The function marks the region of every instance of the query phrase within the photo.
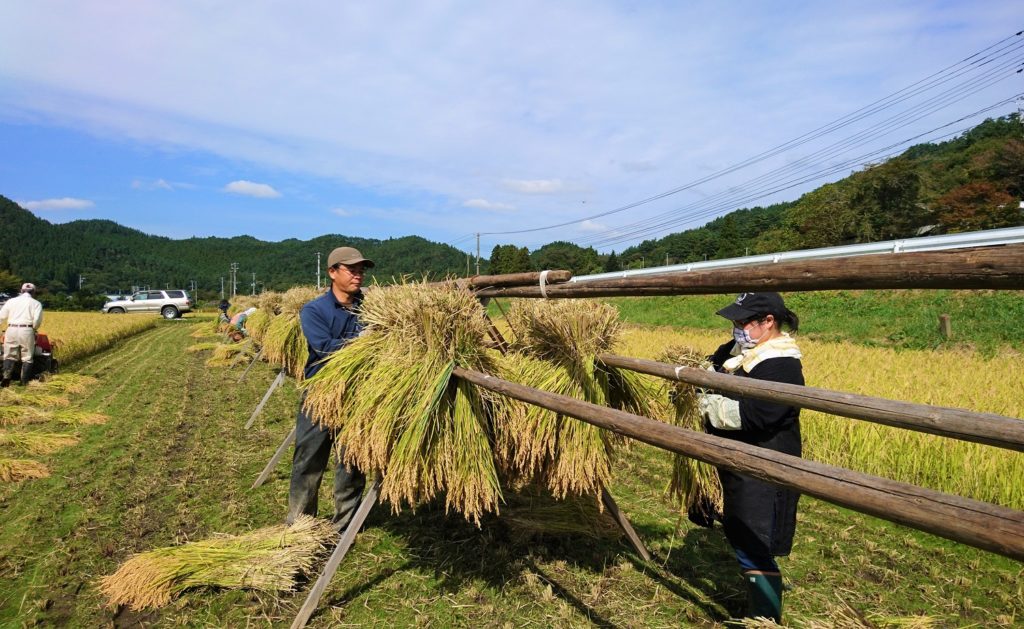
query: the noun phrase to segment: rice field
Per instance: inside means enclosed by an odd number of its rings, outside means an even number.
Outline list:
[[[65,365],[109,347],[119,340],[154,327],[160,323],[161,319],[155,315],[145,316],[117,316],[91,312],[45,312],[40,332],[47,335],[54,347],[53,354],[61,364]]]
[[[800,414],[805,458],[1019,509],[1024,509],[1024,458],[1019,453],[984,445],[964,442],[806,410]],[[797,337],[802,350],[806,385],[897,400],[1001,414],[1012,417],[1024,417],[1024,398],[1019,377],[1006,364],[1006,357],[987,358],[971,352],[934,352],[857,346],[846,342],[828,343]],[[656,360],[667,346],[682,345],[710,353],[728,338],[728,330],[714,331],[637,328],[627,329],[623,343],[617,350],[620,354]]]

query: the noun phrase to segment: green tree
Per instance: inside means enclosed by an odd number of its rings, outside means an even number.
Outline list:
[[[619,260],[616,255],[614,249],[605,261],[603,269],[606,272],[612,272],[619,271],[621,268]]]

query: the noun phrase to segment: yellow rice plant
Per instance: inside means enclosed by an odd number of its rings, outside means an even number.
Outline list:
[[[608,513],[601,511],[595,500],[578,496],[570,496],[564,499],[557,499],[549,492],[532,483],[515,490],[505,492],[506,501],[501,512],[500,520],[510,528],[514,537],[521,541],[538,536],[570,536],[576,538],[582,537],[592,539],[616,539],[622,535],[622,531]]]
[[[162,607],[189,588],[210,587],[233,589],[249,589],[267,592],[294,591],[296,584],[295,575],[310,573],[313,566],[323,554],[327,543],[337,535],[328,521],[300,515],[292,526],[280,525],[259,529],[243,535],[223,536],[173,547],[166,547],[135,555],[119,567],[114,574],[100,578],[99,589],[108,598],[110,607],[125,605],[134,610]]]
[[[0,406],[0,426],[33,424],[51,421],[73,426],[82,425],[94,425],[106,423],[110,417],[100,413],[74,409],[44,409],[31,406]]]
[[[90,376],[72,373],[64,373],[47,377],[45,381],[32,381],[28,384],[29,388],[37,392],[59,394],[80,394],[95,386],[99,381],[95,378]]]
[[[291,288],[282,295],[280,305],[280,313],[271,319],[262,338],[263,357],[272,365],[278,365],[284,368],[288,374],[301,381],[303,375],[303,369],[308,357],[307,342],[302,332],[299,314],[302,307],[323,293],[312,287],[301,286]]]
[[[213,341],[194,343],[186,348],[186,352],[195,353],[212,350],[218,347],[221,343]]]
[[[74,435],[58,433],[20,432],[0,431],[0,447],[6,447],[31,454],[40,455],[50,454],[64,448],[78,443],[79,439]]]
[[[30,387],[11,386],[0,390],[0,405],[6,405],[33,406],[41,408],[48,408],[56,406],[66,406],[70,404],[70,400],[66,396],[39,390],[38,388]]]
[[[45,465],[34,460],[24,459],[0,458],[0,482],[18,482],[26,480],[45,478],[49,476],[49,470]]]
[[[50,415],[46,412],[30,406],[24,406],[20,405],[16,406],[0,406],[0,426],[4,426],[28,423],[35,421],[40,421]]]
[[[806,458],[1013,508],[1024,511],[1024,456],[1012,451],[806,410],[801,412],[801,428]],[[1006,376],[1020,358],[1013,353],[987,358],[973,352],[900,350],[800,339],[805,379],[810,386],[938,406],[955,407],[1019,418],[1024,417],[1024,397],[1020,392],[1020,378]],[[655,360],[665,346],[681,344],[706,350],[708,354],[729,338],[729,330],[711,331],[631,328],[626,331],[624,354]]]
[[[612,349],[619,337],[620,327],[617,310],[611,306],[588,300],[519,300],[513,304],[507,316],[507,323],[515,338],[502,365],[502,374],[508,379],[539,389],[647,416],[653,413],[656,394],[648,380],[635,373],[611,368],[598,361],[597,356]],[[511,460],[520,474],[539,477],[557,497],[562,498],[569,494],[598,494],[611,479],[614,445],[623,441],[614,433],[533,405],[518,405],[508,432],[508,441],[498,441],[504,457]]]
[[[40,332],[47,334],[54,347],[53,354],[64,367],[79,359],[110,347],[121,340],[157,326],[161,323],[161,319],[155,316],[131,315],[109,315],[100,313],[66,312],[56,312],[46,311]]]
[[[211,357],[206,360],[205,365],[213,367],[219,367],[230,366],[241,360],[252,359],[255,354],[253,343],[249,338],[237,343],[219,343],[214,346]]]
[[[501,497],[497,462],[491,445],[495,430],[500,430],[511,407],[505,399],[490,395],[451,375],[455,366],[494,373],[496,356],[488,348],[488,334],[482,306],[469,292],[450,286],[432,286],[420,283],[402,283],[369,291],[360,310],[368,331],[328,358],[319,372],[303,385],[306,391],[305,406],[319,423],[337,432],[336,446],[344,449],[345,460],[363,470],[383,474],[381,495],[397,512],[405,502],[415,507],[443,492],[448,510],[456,510],[477,524],[482,513],[496,511]]]
[[[102,413],[88,411],[76,409],[64,409],[54,411],[50,414],[49,419],[67,425],[75,426],[82,425],[97,425],[104,424],[109,420],[109,416]]]
[[[678,501],[682,513],[698,513],[708,522],[713,515],[722,511],[723,503],[722,489],[716,470],[713,466],[676,453],[673,457],[673,468],[669,488],[670,495]],[[696,387],[682,382],[665,382],[672,411],[670,416],[672,424],[691,430],[703,432],[703,421],[698,410],[698,396],[701,390]],[[659,361],[674,365],[702,369],[706,369],[711,365],[705,354],[687,346],[675,345],[666,348],[658,358]]]

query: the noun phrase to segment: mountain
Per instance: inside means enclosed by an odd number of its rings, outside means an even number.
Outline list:
[[[40,218],[0,195],[0,270],[9,269],[13,275],[32,281],[51,293],[77,290],[80,275],[85,277],[83,285],[93,292],[125,291],[134,286],[189,288],[193,282],[207,298],[220,293],[221,277],[228,283],[231,263],[238,263],[238,293],[250,293],[253,273],[260,288],[282,290],[299,283],[312,284],[316,283],[316,251],[321,252],[321,272],[325,270],[327,254],[340,243],[352,245],[377,263],[382,280],[401,275],[441,277],[448,275],[465,275],[466,254],[452,247],[415,236],[379,240],[328,234],[306,241],[291,239],[278,242],[264,242],[251,237],[170,239],[146,234],[106,220],[84,220],[55,224]]]

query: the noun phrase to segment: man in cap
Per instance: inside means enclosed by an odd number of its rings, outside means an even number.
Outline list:
[[[304,305],[300,312],[302,330],[307,342],[309,355],[304,371],[305,378],[310,378],[321,368],[323,359],[342,348],[362,331],[363,326],[358,318],[365,270],[374,267],[374,262],[364,257],[357,249],[350,247],[338,247],[329,254],[327,272],[331,280],[329,288],[324,294]],[[324,473],[329,462],[334,435],[316,424],[306,412],[302,398],[297,416],[296,431],[289,496],[287,523],[291,524],[300,514],[316,515],[318,508],[318,492]],[[339,455],[336,465],[333,491],[334,503],[333,523],[339,532],[346,528],[358,506],[365,486],[365,476],[358,468],[344,466]]]
[[[36,332],[41,324],[43,307],[41,303],[34,298],[35,286],[31,283],[23,283],[18,297],[10,299],[0,308],[0,325],[6,320],[8,325],[4,338],[2,376],[0,387],[9,387],[16,364],[21,361],[20,383],[25,386],[31,377],[32,363],[35,347]]]

